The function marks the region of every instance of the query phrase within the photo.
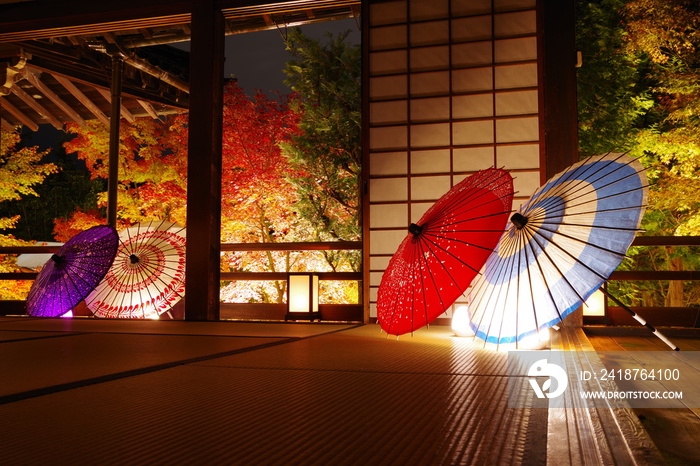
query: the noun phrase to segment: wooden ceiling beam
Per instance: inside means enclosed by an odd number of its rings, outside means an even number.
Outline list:
[[[52,76],[67,90],[100,121],[107,126],[109,126],[109,119],[95,103],[90,99],[72,82],[63,76],[59,74],[52,73]]]
[[[32,71],[24,72],[24,77],[38,90],[46,97],[49,99],[71,119],[81,126],[86,126],[85,120],[67,103],[57,95]]]
[[[115,33],[111,32],[106,32],[102,34],[102,35],[109,44],[116,44],[117,42],[117,37]]]
[[[8,132],[15,132],[15,127],[9,123],[9,122],[4,119],[1,119],[0,122],[0,127],[4,130]]]
[[[152,28],[139,28],[138,30],[145,39],[152,39],[154,36]]]
[[[26,126],[33,131],[37,131],[39,128],[38,124],[26,115],[11,104],[7,99],[3,99],[3,100],[0,104],[2,107],[3,111],[6,111],[14,116],[22,125]]]
[[[31,96],[18,86],[13,86],[12,92],[54,127],[59,130],[63,130],[63,124],[53,114],[40,104]]]
[[[120,106],[120,112],[121,116],[131,123],[135,121],[134,115],[122,104]],[[111,94],[109,90],[104,89],[100,88],[96,88],[99,93],[111,104]]]
[[[149,103],[145,101],[138,99],[137,100],[137,101],[141,106],[154,120],[158,120],[159,116],[152,105]]]

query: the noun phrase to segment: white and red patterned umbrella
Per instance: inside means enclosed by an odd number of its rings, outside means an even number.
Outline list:
[[[114,263],[103,280],[85,300],[88,307],[97,317],[114,318],[145,318],[154,319],[167,312],[185,295],[185,228],[166,221],[152,221],[138,224],[124,230],[119,234],[120,244]]]

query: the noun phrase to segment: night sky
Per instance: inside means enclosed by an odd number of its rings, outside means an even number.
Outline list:
[[[292,58],[285,50],[282,35],[284,28],[280,30],[271,30],[232,35],[226,37],[226,47],[225,78],[236,77],[240,86],[249,94],[253,93],[255,89],[259,89],[266,93],[273,91],[279,91],[284,94],[291,91],[283,82],[285,76],[282,70],[285,63]],[[352,31],[346,40],[359,45],[360,41],[359,23],[352,19],[306,25],[301,27],[303,34],[313,38],[323,40],[327,32],[337,34],[348,30]],[[189,49],[189,44],[173,44],[185,50]]]

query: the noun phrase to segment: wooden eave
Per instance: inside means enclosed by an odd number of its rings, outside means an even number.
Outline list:
[[[63,122],[73,121],[83,124],[86,120],[97,119],[105,122],[109,113],[109,92],[111,76],[111,57],[116,54],[125,60],[122,116],[128,119],[144,116],[155,118],[166,114],[184,111],[188,108],[189,61],[182,56],[182,51],[155,46],[189,41],[192,2],[156,0],[87,1],[79,0],[58,2],[42,0],[24,2],[0,4],[0,66],[9,71],[4,77],[0,68],[0,99],[3,128],[25,124],[31,128],[48,123],[59,128]],[[294,0],[290,1],[218,0],[217,5],[224,15],[226,35],[271,29],[283,30],[288,27],[326,21],[359,17],[360,0]],[[12,68],[18,57],[27,57],[27,62],[19,74]]]

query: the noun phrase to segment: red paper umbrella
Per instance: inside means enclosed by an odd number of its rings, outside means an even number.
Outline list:
[[[390,334],[399,335],[411,332],[430,323],[446,310],[467,288],[487,259],[504,231],[511,211],[513,192],[512,178],[507,171],[491,168],[476,173],[457,184],[428,210],[418,222],[409,226],[409,233],[399,246],[383,275],[378,292],[377,307],[377,318],[383,330]]]

